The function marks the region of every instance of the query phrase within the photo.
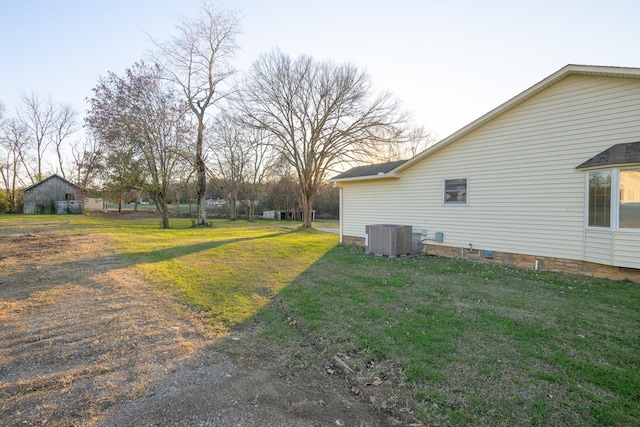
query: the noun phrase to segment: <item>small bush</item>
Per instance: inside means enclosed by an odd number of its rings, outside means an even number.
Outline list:
[[[5,193],[0,193],[0,213],[9,213],[10,211],[10,204],[8,199]]]

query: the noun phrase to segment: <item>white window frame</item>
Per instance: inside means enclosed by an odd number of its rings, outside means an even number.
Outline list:
[[[636,233],[640,232],[640,228],[619,228],[620,202],[620,172],[627,170],[638,170],[637,166],[630,166],[628,167],[618,167],[595,169],[587,170],[585,176],[585,211],[584,224],[586,229],[593,230],[624,232]],[[611,193],[610,227],[603,227],[589,226],[589,173],[599,170],[607,170],[611,171]]]
[[[449,178],[443,179],[442,188],[442,202],[444,206],[467,206],[469,203],[469,197],[470,179],[466,178]],[[457,180],[466,180],[466,195],[465,202],[447,202],[446,197],[447,190],[446,185],[446,181],[454,181]]]

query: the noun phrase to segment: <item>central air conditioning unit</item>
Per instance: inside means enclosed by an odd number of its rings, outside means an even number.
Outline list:
[[[367,225],[365,233],[365,252],[383,256],[396,257],[403,255],[410,254],[412,250],[412,226],[385,224],[378,224],[376,225]]]

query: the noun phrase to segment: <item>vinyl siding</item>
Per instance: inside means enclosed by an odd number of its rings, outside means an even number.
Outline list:
[[[614,265],[631,268],[640,268],[640,231],[636,232],[624,231],[626,232],[620,232],[614,233],[615,238],[614,255]]]
[[[585,261],[587,261],[610,265],[613,261],[612,250],[614,243],[613,237],[614,233],[607,230],[587,230],[585,234],[586,235],[585,256]]]
[[[377,181],[372,195],[373,186],[369,184],[353,183],[343,189],[343,204],[341,214],[343,226],[343,234],[353,236],[364,237],[366,225],[377,223],[399,224],[398,207],[403,206],[402,220],[406,221],[419,214],[422,209],[419,205],[412,211],[411,207],[410,194],[401,190],[405,183],[398,180]],[[384,196],[379,198],[374,195],[380,194]],[[410,222],[404,225],[412,225]]]
[[[398,180],[343,183],[343,234],[362,237],[366,224],[383,223],[404,224],[427,230],[430,239],[437,230],[444,233],[444,245],[468,247],[471,243],[473,248],[581,260],[585,259],[638,265],[637,257],[623,254],[626,249],[616,250],[594,236],[588,239],[585,230],[585,172],[575,170],[576,166],[614,144],[640,141],[640,80],[574,75],[560,81],[400,173]],[[468,205],[443,205],[443,179],[468,178]],[[626,233],[624,248],[639,244],[639,233]]]

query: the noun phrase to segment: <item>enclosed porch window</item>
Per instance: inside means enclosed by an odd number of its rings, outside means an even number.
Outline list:
[[[575,168],[581,170],[588,170],[587,219],[586,222],[589,227],[599,227],[617,230],[640,230],[640,142],[632,142],[613,145]]]
[[[589,173],[588,216],[588,225],[591,227],[610,227],[611,199],[611,170],[604,171],[593,171]]]
[[[640,169],[620,170],[620,190],[619,213],[619,228],[626,228],[640,229]]]
[[[590,171],[588,175],[588,226],[616,229],[640,229],[640,168],[622,169],[615,168],[606,170]]]

